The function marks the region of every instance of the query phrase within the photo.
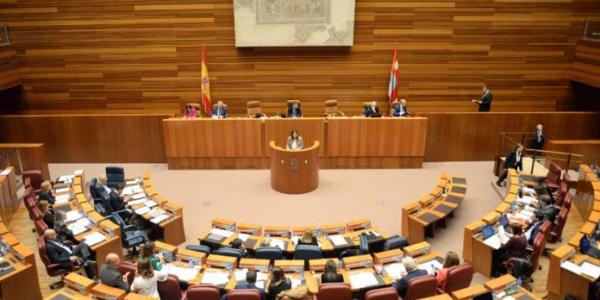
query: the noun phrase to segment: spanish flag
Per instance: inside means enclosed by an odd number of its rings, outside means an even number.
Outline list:
[[[210,85],[207,65],[206,64],[206,58],[205,49],[203,45],[202,51],[202,55],[201,78],[201,82],[202,98],[201,103],[204,111],[209,117],[212,112],[212,107],[210,91]]]

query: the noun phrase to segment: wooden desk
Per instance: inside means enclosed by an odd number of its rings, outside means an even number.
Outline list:
[[[155,298],[147,296],[140,295],[135,293],[130,293],[125,296],[124,300],[155,300]]]
[[[569,245],[563,245],[551,253],[550,258],[549,272],[547,286],[549,292],[548,299],[554,300],[563,299],[567,295],[572,295],[578,297],[578,299],[586,299],[589,285],[589,284],[594,281],[580,274],[576,274],[561,267],[562,262],[571,256],[570,260],[577,264],[586,256],[579,254],[574,254],[578,251],[573,247]]]
[[[67,299],[76,300],[91,300],[93,299],[91,295],[85,295],[73,289],[68,287],[64,287],[57,291],[52,293],[44,298],[44,300],[51,300],[56,298],[54,297],[66,297]]]
[[[18,208],[20,201],[19,197],[17,195],[17,188],[15,170],[13,166],[9,166],[4,169],[1,169],[0,172],[5,173],[5,175],[0,175],[0,219],[6,222],[10,222],[15,211]]]
[[[456,300],[462,300],[471,299],[482,294],[489,292],[489,290],[483,285],[473,285],[475,286],[470,286],[470,287],[455,291],[452,294],[452,298]]]
[[[100,283],[96,285],[91,289],[91,294],[98,298],[103,299],[113,299],[120,300],[124,299],[125,295],[126,295],[126,291],[106,285]]]
[[[13,149],[17,149],[23,166],[23,171],[30,170],[40,170],[44,179],[51,180],[48,165],[48,160],[45,143],[0,143],[0,153],[9,151]],[[13,166],[17,166],[16,156],[11,162]],[[5,133],[9,134],[10,130]],[[19,131],[22,130],[19,126]]]
[[[274,140],[269,143],[271,151],[271,187],[278,192],[289,194],[300,194],[309,192],[314,190],[318,187],[319,179],[318,173],[319,171],[318,157],[319,141],[315,141],[313,145],[307,148],[300,150],[287,150],[275,145]]]
[[[305,146],[313,145],[315,141],[319,141],[323,145],[325,141],[325,127],[326,121],[322,118],[271,118],[264,121],[265,134],[264,145],[268,145],[271,141],[275,141],[275,145],[286,145],[287,139],[290,135],[291,130],[295,129],[303,139]],[[270,157],[273,151],[268,147],[266,147],[266,156]],[[318,149],[319,158],[324,155],[324,148],[322,147]]]

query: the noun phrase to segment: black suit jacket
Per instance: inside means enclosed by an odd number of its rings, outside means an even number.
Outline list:
[[[109,204],[111,212],[115,212],[120,210],[125,209],[126,205],[125,203],[116,192],[112,191],[109,196]]]
[[[506,157],[504,164],[504,169],[514,168],[522,171],[523,169],[522,160],[523,162],[523,157],[522,153],[520,159],[517,163],[516,159],[517,159],[516,151],[511,151]]]
[[[489,92],[483,94],[480,101],[482,102],[479,105],[479,111],[482,112],[487,112],[491,110],[492,95],[491,91],[487,91]]]
[[[71,259],[70,261],[71,254],[61,247],[57,246],[54,242],[63,244],[59,241],[52,241],[46,240],[46,253],[51,263],[55,264],[59,264],[71,265]],[[72,249],[69,245],[65,245],[67,248]]]
[[[393,288],[394,286],[397,290],[399,295],[403,298],[406,296],[408,285],[411,279],[427,275],[427,271],[419,269],[415,269],[399,280],[393,283]]]
[[[214,116],[226,118],[228,115],[228,108],[224,106],[219,109],[220,108],[214,107],[212,110],[212,115]]]
[[[364,111],[363,114],[365,117],[374,118],[381,117],[380,111],[379,107],[375,107],[375,110],[372,109],[371,106],[367,106]]]
[[[531,228],[531,233],[529,239],[528,238],[528,243],[529,245],[533,245],[533,243],[537,234],[541,228],[543,221],[539,222],[538,221],[535,225],[534,223],[532,230]]]
[[[39,192],[38,195],[38,201],[45,200],[49,202],[50,204],[54,204],[55,202],[55,197],[52,193],[51,191],[47,192]]]
[[[294,108],[290,106],[289,108],[288,106],[287,117],[293,117],[295,112],[295,116],[302,117],[302,112],[300,107],[297,107],[294,111]]]
[[[533,132],[532,137],[533,138],[531,147],[534,149],[540,150],[544,148],[543,147],[545,143],[545,136],[542,131],[542,133],[540,137],[540,141],[538,141],[538,137],[537,130]]]
[[[43,216],[42,218],[43,220],[49,228],[54,229],[55,225],[55,215],[50,212],[46,212]]]

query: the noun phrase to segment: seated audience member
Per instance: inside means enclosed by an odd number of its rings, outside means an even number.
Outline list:
[[[532,140],[531,147],[534,149],[538,150],[542,150],[545,143],[545,136],[543,132],[543,125],[541,124],[537,124],[536,129],[533,133],[532,136]]]
[[[147,241],[142,247],[141,252],[140,250],[139,260],[147,260],[155,271],[161,271],[163,266],[160,258],[155,255],[155,246],[154,242],[150,241]]]
[[[283,270],[278,267],[274,267],[271,272],[270,276],[270,280],[269,284],[267,288],[268,293],[267,298],[269,300],[277,300],[280,293],[287,290],[291,289],[291,280],[285,276]]]
[[[321,283],[330,283],[343,282],[343,276],[337,272],[337,265],[334,260],[329,259],[326,263],[324,267],[324,271],[322,275],[321,276]]]
[[[241,239],[237,238],[233,240],[230,245],[231,248],[241,250],[243,253],[244,258],[247,254],[247,252],[243,244],[243,242]]]
[[[540,212],[536,212],[535,214],[535,218],[533,223],[525,233],[525,236],[529,245],[533,245],[533,241],[534,241],[536,236],[544,222],[544,214]]]
[[[264,290],[256,286],[257,276],[257,272],[253,270],[248,270],[246,274],[246,278],[244,283],[244,281],[238,281],[234,289],[253,289],[258,290],[261,300],[265,300],[266,296]],[[224,294],[221,298],[221,300],[226,300],[228,299],[227,294]]]
[[[56,232],[52,229],[48,229],[44,232],[44,236],[46,244],[46,253],[49,259],[52,264],[62,264],[65,269],[72,268],[73,265],[83,266],[88,277],[92,279],[96,277],[95,265],[94,267],[95,261],[91,260],[91,253],[89,247],[84,243],[74,246],[69,246],[58,240]]]
[[[45,200],[52,205],[55,203],[55,196],[53,195],[51,182],[47,180],[43,182],[42,181],[40,188],[40,193],[39,191],[37,195],[38,197],[38,201]]]
[[[227,106],[224,105],[223,101],[218,101],[214,108],[212,109],[212,113],[211,117],[214,118],[227,118],[228,116],[228,110]]]
[[[198,117],[198,113],[196,109],[190,104],[187,104],[184,111],[183,116],[183,118],[193,119]]]
[[[540,213],[544,215],[544,218],[549,220],[550,222],[554,223],[555,219],[559,212],[559,209],[554,206],[554,203],[550,195],[545,194],[545,195],[540,196],[541,203],[541,207],[539,210]]]
[[[116,212],[122,210],[126,208],[126,204],[130,199],[130,197],[121,195],[125,186],[123,183],[119,183],[115,189],[116,190],[111,190],[109,197],[110,201],[109,202],[111,210],[111,212]]]
[[[316,237],[313,236],[313,231],[310,229],[305,229],[302,236],[298,241],[298,245],[318,245],[318,243]]]
[[[104,200],[107,200],[111,198],[109,196],[112,191],[112,190],[107,184],[107,177],[104,175],[100,175],[102,176],[99,176],[96,184],[94,187],[96,194]]]
[[[448,251],[444,260],[443,268],[438,271],[436,275],[437,283],[438,288],[444,290],[446,286],[448,272],[450,268],[456,266],[460,264],[460,260],[458,256],[455,252],[451,251]]]
[[[290,135],[287,140],[286,149],[291,150],[300,150],[304,148],[302,137],[300,136],[299,135],[297,130],[293,129],[290,134]]]
[[[380,109],[379,108],[376,101],[372,101],[369,106],[365,107],[364,111],[363,112],[363,116],[369,118],[376,118],[381,117]]]
[[[55,222],[54,229],[57,234],[57,239],[61,241],[62,242],[67,242],[65,241],[71,242],[72,245],[76,245],[80,243],[75,239],[75,238],[72,232],[65,223],[66,216],[65,212],[61,211],[57,211],[55,214]]]
[[[525,259],[528,255],[527,250],[527,241],[521,226],[513,224],[511,223],[512,235],[505,244],[504,244],[497,250],[493,251],[493,275],[496,276],[506,273],[506,269],[504,266],[504,262],[511,258],[521,258]]]
[[[410,257],[406,257],[402,259],[402,263],[406,270],[406,274],[403,274],[402,278],[397,281],[393,282],[392,285],[398,292],[401,298],[405,298],[408,286],[411,279],[427,275],[427,271],[423,270],[417,268],[416,262]]]
[[[106,262],[101,268],[99,273],[100,283],[129,292],[130,287],[126,280],[129,275],[129,271],[125,274],[121,274],[117,266],[120,264],[120,259],[118,255],[114,253],[108,253],[105,260]]]
[[[401,99],[399,102],[393,103],[392,112],[392,116],[395,117],[408,117],[410,114],[407,107],[407,102],[405,99]]]
[[[302,112],[298,102],[292,102],[292,103],[288,108],[287,117],[290,118],[298,118],[302,117]]]
[[[50,210],[50,207],[48,201],[44,200],[40,200],[42,201],[39,201],[38,206],[39,209],[42,214],[42,218],[48,227],[49,228],[54,229],[55,225],[55,217],[54,213]]]
[[[153,269],[151,265],[148,261],[144,260],[137,263],[137,271],[136,276],[131,286],[130,291],[145,296],[151,297],[155,299],[160,299],[158,291],[157,283],[166,281],[168,276],[166,273],[156,272]]]

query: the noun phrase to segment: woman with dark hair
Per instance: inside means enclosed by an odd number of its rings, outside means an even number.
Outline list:
[[[161,262],[159,258],[155,255],[155,244],[151,241],[147,241],[142,247],[139,258],[141,260],[147,260],[151,265],[153,269],[153,270],[160,271],[163,267]]]
[[[143,260],[137,262],[137,271],[136,276],[131,286],[131,292],[133,292],[145,296],[153,297],[155,299],[160,299],[157,287],[157,283],[166,281],[167,277],[167,274],[158,272],[154,272],[151,264],[147,260]]]
[[[268,293],[267,300],[274,300],[278,299],[278,295],[282,292],[291,289],[291,280],[285,276],[283,270],[279,267],[274,267],[271,272],[270,278],[270,282],[267,288]]]
[[[321,276],[321,283],[330,283],[343,282],[343,276],[337,272],[337,264],[332,260],[328,260],[325,265],[324,268],[324,272]]]
[[[189,118],[193,119],[198,117],[198,114],[196,110],[191,104],[187,104],[184,111],[183,118]]]
[[[445,259],[444,260],[443,268],[437,272],[436,276],[437,282],[438,287],[444,290],[446,285],[447,275],[450,268],[456,266],[460,264],[460,260],[458,255],[454,252],[453,251],[449,251],[446,255]]]
[[[290,135],[287,140],[287,144],[286,149],[291,150],[299,150],[303,149],[304,146],[303,141],[301,136],[299,136],[298,131],[294,129],[293,129],[290,134]]]

